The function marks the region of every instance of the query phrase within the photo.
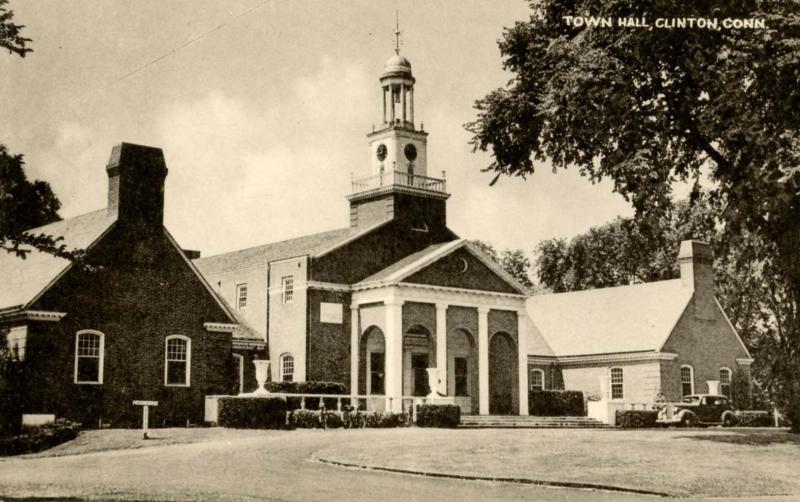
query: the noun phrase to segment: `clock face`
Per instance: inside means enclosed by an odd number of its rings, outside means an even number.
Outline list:
[[[416,148],[412,143],[411,145],[410,143],[405,146],[404,151],[405,157],[410,161],[414,161],[417,157],[417,152]]]
[[[379,144],[376,151],[377,159],[382,162],[386,159],[388,151],[386,146],[383,144]]]

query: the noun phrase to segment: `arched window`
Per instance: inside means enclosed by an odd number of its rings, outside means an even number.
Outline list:
[[[694,385],[693,368],[688,365],[683,365],[680,370],[681,390],[683,396],[694,394]]]
[[[719,369],[720,393],[730,399],[731,399],[731,372],[730,368],[724,367]]]
[[[82,330],[77,332],[76,336],[75,349],[74,382],[78,384],[103,384],[104,349],[104,334],[98,331],[92,330]]]
[[[244,359],[242,355],[238,354],[233,354],[234,361],[236,373],[238,380],[238,384],[237,386],[239,394],[242,394],[244,389]]]
[[[294,381],[294,359],[293,355],[287,353],[280,356],[280,360],[281,380],[285,382],[290,382]]]
[[[545,390],[545,383],[544,370],[536,368],[532,368],[530,371],[530,390]]]
[[[190,386],[191,362],[191,340],[187,337],[180,335],[171,335],[166,338],[165,343],[165,386]]]
[[[622,368],[617,367],[610,369],[611,393],[611,399],[624,399],[624,377]]]

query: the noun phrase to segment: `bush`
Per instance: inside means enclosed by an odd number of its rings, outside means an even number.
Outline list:
[[[18,455],[22,454],[39,452],[53,447],[77,437],[80,431],[80,424],[66,421],[57,421],[56,423],[33,427],[24,427],[21,434],[0,439],[0,456]]]
[[[646,410],[616,410],[616,425],[623,428],[640,428],[655,427],[658,425],[656,421],[658,415],[658,411]]]
[[[218,424],[223,427],[242,428],[255,428],[278,429],[285,427],[287,415],[287,405],[286,400],[280,397],[255,397],[241,398],[227,397],[218,399]]]
[[[390,428],[403,427],[408,424],[408,415],[404,413],[397,414],[390,412],[376,412],[372,413],[368,413],[364,414],[365,426],[371,428]]]
[[[342,395],[347,393],[347,389],[345,385],[337,382],[315,381],[306,381],[304,382],[268,382],[264,385],[267,391],[276,393],[299,394],[323,394]],[[296,410],[301,408],[301,398],[288,397],[287,400],[289,410]],[[319,408],[319,398],[306,398],[305,405],[306,409],[315,410]],[[325,399],[325,405],[327,409],[336,409],[337,405],[337,400],[332,398],[330,399]]]
[[[752,409],[751,388],[751,382],[749,376],[749,374],[740,368],[737,368],[733,373],[731,379],[731,399],[735,407],[742,410],[747,410]]]
[[[416,425],[420,427],[431,427],[454,428],[459,425],[461,412],[460,407],[456,405],[426,405],[418,406],[417,413],[417,418]]]
[[[762,411],[737,411],[736,414],[738,421],[737,426],[744,427],[769,427],[774,426],[774,417],[770,412]]]
[[[306,429],[321,428],[339,428],[343,427],[343,421],[339,412],[330,412],[326,411],[324,414],[319,410],[316,411],[299,409],[291,412],[290,423],[293,427]]]
[[[535,390],[529,392],[529,414],[535,416],[585,416],[584,398],[582,392],[578,391],[552,390]]]

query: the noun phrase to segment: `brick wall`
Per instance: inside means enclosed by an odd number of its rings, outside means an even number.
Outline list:
[[[307,293],[308,299],[308,347],[307,380],[330,381],[342,383],[349,388],[350,384],[350,338],[351,326],[350,297],[349,293],[309,289]],[[321,322],[320,308],[322,302],[341,305],[342,315],[342,324]]]
[[[231,350],[231,335],[226,333],[208,333],[203,326],[204,322],[228,323],[232,322],[162,232],[132,233],[137,229],[116,227],[91,252],[90,261],[102,267],[96,272],[70,271],[33,305],[32,309],[68,312],[59,323],[35,323],[31,325],[25,365],[28,372],[26,413],[51,413],[79,420],[90,426],[101,420],[118,425],[138,424],[142,412],[131,405],[133,399],[159,400],[159,404],[151,416],[153,424],[170,423],[202,422],[204,395],[229,392],[234,377]],[[76,331],[92,328],[105,334],[104,383],[100,385],[73,384]],[[168,335],[182,335],[191,339],[191,387],[164,387],[165,340]]]
[[[461,249],[457,250],[407,278],[402,282],[421,284],[428,284],[451,287],[487,291],[495,291],[514,294],[518,292],[468,251]],[[465,260],[467,264],[467,269],[462,268]]]

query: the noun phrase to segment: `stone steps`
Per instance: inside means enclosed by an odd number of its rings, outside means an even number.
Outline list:
[[[609,426],[595,419],[587,417],[563,417],[496,415],[462,415],[459,428],[567,428],[607,428]]]

